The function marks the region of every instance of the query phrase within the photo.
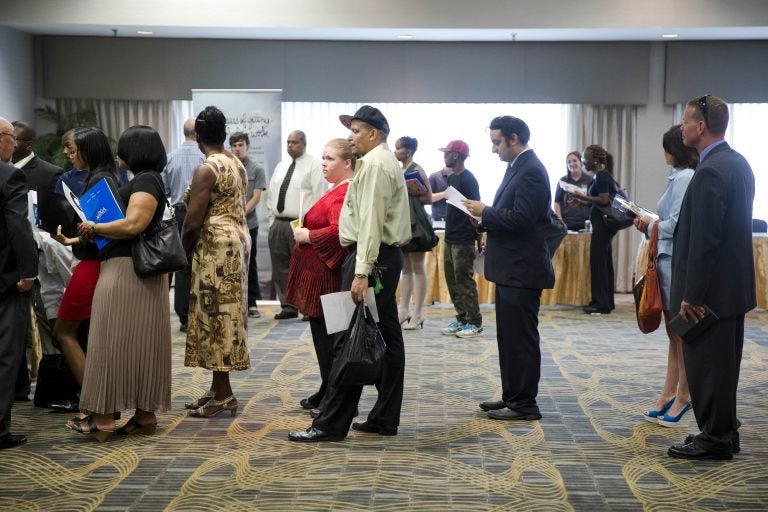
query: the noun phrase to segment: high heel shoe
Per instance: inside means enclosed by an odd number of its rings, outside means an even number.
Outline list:
[[[198,409],[208,403],[214,396],[213,390],[207,390],[201,397],[194,401],[190,403],[185,403],[184,407],[187,409]]]
[[[121,436],[138,434],[143,435],[152,435],[156,433],[157,423],[142,424],[137,421],[135,417],[131,417],[126,424],[119,428],[115,431],[116,435]]]
[[[70,422],[73,423],[79,423],[83,421],[87,421],[87,419],[91,417],[91,414],[86,414],[83,416],[76,416],[72,418],[71,418]],[[121,417],[121,413],[122,412],[118,411],[112,414],[113,419],[118,421]]]
[[[399,316],[398,317],[399,322],[401,326],[403,326],[410,322],[411,318],[411,315],[408,315],[403,317]]]
[[[420,315],[419,317],[411,317],[403,327],[403,330],[412,330],[423,329],[424,317]]]
[[[687,427],[689,421],[681,421],[683,417],[688,410],[692,408],[692,403],[689,401],[678,415],[674,416],[671,416],[666,413],[659,417],[658,422],[660,426],[675,428],[680,428]]]
[[[100,430],[92,416],[88,416],[85,420],[67,426],[76,432],[92,436],[100,442],[104,442],[115,433],[111,430]],[[86,432],[82,427],[83,423],[87,424],[88,429]]]
[[[653,409],[643,412],[643,416],[645,420],[653,423],[657,423],[659,417],[664,415],[668,411],[675,401],[675,397],[674,397],[658,410]]]
[[[237,401],[232,394],[227,398],[220,401],[212,398],[204,405],[194,410],[190,410],[189,416],[207,418],[213,417],[224,411],[229,411],[232,418],[236,415],[238,407]]]

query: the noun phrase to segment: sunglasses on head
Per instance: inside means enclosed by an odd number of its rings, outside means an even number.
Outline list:
[[[707,99],[711,95],[707,94],[698,99],[698,106],[700,110],[706,126],[709,128],[708,115],[708,103]]]

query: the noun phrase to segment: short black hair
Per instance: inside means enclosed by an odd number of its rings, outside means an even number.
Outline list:
[[[30,140],[32,141],[36,140],[37,136],[35,130],[27,123],[23,121],[18,120],[11,123],[14,128],[18,128],[22,129]]]
[[[226,138],[226,119],[222,111],[214,106],[208,106],[198,114],[195,120],[195,130],[199,142],[212,145],[219,146],[223,145]]]
[[[411,153],[415,153],[418,147],[418,142],[416,138],[407,136],[400,137],[398,140],[402,146],[411,151]]]
[[[244,141],[246,145],[250,145],[250,140],[248,134],[244,132],[236,132],[231,134],[229,138],[229,142],[230,146],[237,142]]]
[[[144,125],[136,125],[125,130],[120,137],[117,148],[117,154],[134,174],[139,174],[147,170],[162,172],[167,162],[166,151],[160,136],[154,128]]]
[[[94,127],[75,128],[73,135],[74,144],[81,157],[88,165],[89,170],[93,173],[97,170],[104,169],[115,170],[114,156],[108,139],[106,135],[101,129]]]
[[[492,130],[500,130],[502,134],[507,142],[511,139],[512,134],[517,134],[520,144],[525,145],[527,144],[530,138],[530,129],[524,121],[518,118],[511,116],[498,116],[491,121],[490,128]]]
[[[678,168],[694,168],[698,165],[699,159],[698,151],[694,148],[686,146],[683,142],[681,128],[681,124],[673,125],[662,137],[662,144],[664,151],[672,156],[673,163],[673,167]]]

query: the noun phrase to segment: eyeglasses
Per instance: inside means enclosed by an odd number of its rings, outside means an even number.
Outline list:
[[[11,137],[15,142],[17,139],[16,135],[13,133],[4,132],[0,132],[0,136],[6,135]]]
[[[698,106],[700,110],[706,126],[709,128],[708,115],[708,105],[707,98],[711,95],[707,94],[698,99]]]

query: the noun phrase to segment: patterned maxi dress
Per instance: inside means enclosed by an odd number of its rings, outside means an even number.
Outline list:
[[[195,247],[192,261],[190,303],[185,358],[185,366],[200,366],[213,371],[243,370],[249,367],[249,356],[246,343],[247,299],[247,269],[251,242],[245,217],[247,177],[245,169],[236,157],[222,154],[213,154],[203,163],[212,168],[217,177],[210,195],[209,204],[198,241]]]

